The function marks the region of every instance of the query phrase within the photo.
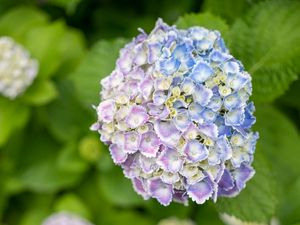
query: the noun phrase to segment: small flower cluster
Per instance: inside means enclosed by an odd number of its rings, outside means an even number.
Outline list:
[[[160,221],[159,221],[158,225],[196,225],[193,221],[186,219],[182,220],[184,219],[179,219],[175,217],[172,217],[164,219]]]
[[[189,197],[198,204],[202,204],[210,198],[216,201],[218,196],[235,196],[244,188],[246,183],[253,175],[254,171],[251,165],[258,134],[251,132],[250,128],[255,122],[253,103],[247,102],[252,92],[250,75],[244,71],[242,64],[230,55],[218,31],[213,31],[200,27],[195,27],[185,30],[180,30],[173,26],[169,26],[158,19],[155,29],[148,35],[143,31],[120,51],[120,56],[117,61],[115,70],[107,77],[102,80],[102,101],[96,108],[98,120],[90,129],[98,131],[101,135],[101,141],[109,145],[109,149],[114,162],[122,167],[125,175],[133,181],[134,190],[146,199],[152,197],[157,199],[161,204],[166,206],[170,204],[172,200],[186,204]]]
[[[220,215],[221,220],[227,225],[267,225],[267,223],[251,222],[249,222],[243,221],[236,217],[225,213]],[[280,225],[280,223],[277,218],[273,217],[270,222],[269,225]]]
[[[43,225],[94,225],[92,224],[86,220],[72,213],[64,212],[60,212],[52,215],[47,218],[46,219],[42,224]]]
[[[19,95],[24,92],[27,87],[31,85],[37,74],[38,70],[38,62],[30,57],[28,51],[9,37],[1,37],[0,40],[0,94],[11,99],[15,99]]]

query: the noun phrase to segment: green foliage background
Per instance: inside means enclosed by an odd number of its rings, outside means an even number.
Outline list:
[[[284,225],[295,225],[300,222],[300,79],[300,2],[295,0],[272,0],[266,1],[250,0],[153,0],[149,1],[129,0],[0,0],[0,36],[10,36],[27,48],[40,63],[40,70],[37,78],[24,95],[13,101],[0,97],[0,225],[39,225],[44,218],[57,211],[70,211],[88,219],[97,225],[135,225],[155,225],[161,219],[173,216],[180,218],[190,218],[200,225],[208,224],[220,225],[219,213],[227,213],[246,221],[269,223],[274,216]],[[243,62],[253,79],[253,99],[256,105],[257,122],[254,129],[261,132],[254,163],[256,174],[239,196],[233,199],[219,199],[216,204],[210,202],[200,206],[192,203],[187,207],[174,203],[167,208],[159,205],[155,200],[144,201],[134,193],[130,183],[122,174],[121,170],[112,163],[106,147],[100,143],[98,135],[89,131],[89,127],[96,119],[91,105],[99,102],[100,79],[109,74],[113,68],[120,48],[137,33],[138,26],[150,31],[158,17],[181,28],[197,25],[220,30],[232,54]]]

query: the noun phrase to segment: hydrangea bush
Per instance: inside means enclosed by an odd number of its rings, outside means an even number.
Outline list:
[[[245,71],[241,62],[237,60],[229,53],[219,32],[201,27],[192,27],[186,30],[177,29],[176,26],[169,26],[159,19],[153,31],[148,35],[143,31],[120,51],[120,55],[116,63],[116,67],[112,73],[101,81],[102,89],[101,94],[102,100],[96,108],[98,120],[91,128],[99,132],[101,136],[101,140],[108,145],[113,161],[122,167],[126,177],[132,180],[135,191],[145,199],[156,198],[162,205],[167,206],[173,201],[187,204],[189,197],[198,204],[202,204],[209,199],[216,201],[219,196],[234,197],[245,187],[246,183],[254,174],[254,170],[251,165],[258,134],[251,131],[251,126],[255,123],[254,106],[249,100],[252,91],[251,76]]]
[[[51,215],[47,218],[45,220],[42,224],[43,225],[93,225],[88,221],[73,213],[65,212],[58,212],[60,213],[55,213]]]
[[[22,93],[31,85],[37,74],[38,70],[38,64],[37,60],[31,58],[29,52],[22,46],[16,43],[12,38],[8,37],[0,37],[0,94],[11,99],[15,98]]]

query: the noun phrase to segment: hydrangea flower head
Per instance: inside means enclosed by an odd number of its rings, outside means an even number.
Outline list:
[[[86,220],[72,213],[64,212],[60,212],[58,213],[53,214],[47,218],[46,219],[42,224],[43,225],[94,225],[92,224]]]
[[[242,221],[242,220],[234,216],[224,213],[220,215],[221,220],[227,225],[268,225],[266,224],[275,225],[280,225],[280,224],[277,218],[273,217],[269,223],[265,223],[253,222]]]
[[[244,69],[241,63],[232,56],[226,48],[219,32],[210,30],[200,27],[192,27],[186,30],[181,30],[173,26],[169,26],[159,19],[153,31],[148,35],[143,31],[120,51],[115,70],[108,76],[101,81],[102,87],[101,95],[103,99],[96,108],[99,120],[91,127],[100,133],[102,141],[109,145],[109,150],[114,162],[122,167],[126,177],[132,180],[134,190],[146,199],[155,198],[162,204],[166,206],[175,201],[187,204],[189,197],[198,204],[202,204],[209,199],[216,201],[219,196],[235,196],[245,187],[246,183],[254,174],[254,170],[251,166],[258,134],[251,132],[250,128],[255,122],[253,103],[248,101],[251,91],[251,77]]]
[[[160,220],[158,224],[156,225],[197,225],[194,222],[188,219],[179,219],[176,217],[172,217],[168,218]]]
[[[22,47],[21,45],[17,44],[14,40],[9,37],[0,37],[0,94],[11,99],[15,98],[26,90],[27,87],[31,85],[37,74],[38,70],[38,65],[37,61],[31,58],[27,50]]]

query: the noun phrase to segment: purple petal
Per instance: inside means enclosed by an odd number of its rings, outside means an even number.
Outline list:
[[[234,181],[229,171],[227,170],[229,169],[225,169],[221,178],[219,182],[218,183],[219,188],[223,190],[227,191],[233,188],[234,188]]]
[[[121,167],[123,170],[123,172],[125,176],[126,177],[130,179],[136,177],[137,177],[136,174],[133,173],[133,169],[137,167],[137,162],[136,157],[137,159],[137,154],[128,154],[127,158],[122,164],[121,162]]]
[[[213,166],[219,164],[221,162],[220,157],[220,156],[216,150],[217,149],[211,148],[209,149],[208,164]]]
[[[117,61],[117,65],[119,69],[120,67],[121,72],[125,73],[123,74],[128,74],[126,73],[130,72],[133,60],[130,52],[127,51],[123,53]]]
[[[147,63],[147,57],[148,59],[147,52],[145,49],[144,50],[141,44],[137,49],[136,54],[133,61],[135,64],[135,65],[139,66],[143,65]]]
[[[134,69],[129,72],[126,77],[128,80],[128,78],[141,81],[142,80],[143,80],[145,76],[145,72],[139,67],[138,67]]]
[[[192,162],[196,162],[201,161],[207,158],[208,156],[208,151],[206,147],[203,144],[196,140],[192,140],[188,142],[187,143],[184,149],[184,152],[187,157],[188,160]]]
[[[218,196],[234,197],[238,195],[240,191],[237,188],[235,184],[234,187],[228,190],[227,190],[220,188],[218,190]]]
[[[148,63],[150,64],[154,63],[158,59],[161,54],[161,45],[156,43],[157,44],[149,44],[148,47],[148,53],[149,51],[148,58]]]
[[[139,155],[139,163],[144,173],[149,174],[150,174],[157,170],[159,167],[156,162],[157,160],[157,159],[153,157],[153,158],[142,156],[144,155]]]
[[[207,80],[208,78],[212,76],[214,72],[213,70],[207,63],[199,61],[194,67],[190,75],[190,78],[194,80],[197,83],[203,82]]]
[[[188,196],[186,192],[187,191],[179,190],[174,190],[173,199],[176,202],[184,204],[186,207],[188,204]]]
[[[175,173],[181,170],[181,169],[183,165],[183,161],[180,157],[179,153],[174,149],[168,148],[164,149],[164,151],[163,149],[158,158],[157,164],[158,164],[166,171]]]
[[[223,136],[222,136],[217,140],[216,144],[218,148],[218,152],[220,156],[220,159],[223,161],[229,160],[232,156],[232,149],[230,144],[227,139],[225,135]]]
[[[113,100],[106,100],[102,102],[101,102],[97,108],[98,119],[101,121],[108,123],[113,121],[115,112],[116,112],[116,108],[115,104]]]
[[[194,201],[198,204],[202,204],[209,199],[212,195],[214,190],[210,183],[209,183],[206,178],[205,180],[199,182],[195,184],[188,187],[187,192],[188,196]]]
[[[125,162],[125,161],[127,158],[127,154],[119,147],[115,144],[113,144],[109,146],[109,150],[112,158],[115,164],[119,164]]]
[[[133,106],[129,114],[126,119],[126,121],[127,125],[131,128],[136,128],[147,122],[149,118],[149,116],[146,111],[144,107],[140,106]]]
[[[194,101],[198,103],[202,106],[206,106],[209,102],[213,95],[213,91],[212,90],[207,88],[203,85],[199,84],[197,84],[195,88],[195,90],[193,94]]]
[[[174,121],[167,120],[165,121],[155,121],[154,126],[154,128],[158,136],[163,143],[170,147],[175,147],[177,144],[181,136],[181,133],[177,129],[173,122]]]
[[[168,116],[170,112],[169,112],[168,108],[163,105],[161,105],[159,106],[152,103],[148,103],[147,106],[149,109],[149,113],[150,115],[155,117],[156,118],[162,119],[166,119]]]
[[[141,140],[141,139],[140,135],[137,132],[133,131],[129,131],[131,132],[126,132],[124,135],[124,152],[132,154],[130,153],[132,153],[136,152],[139,148]]]
[[[184,137],[189,140],[195,139],[200,133],[199,128],[193,123],[190,124],[190,125],[183,134]]]
[[[154,91],[152,99],[153,99],[153,103],[156,105],[160,105],[164,104],[168,97],[166,93],[164,91],[158,90],[156,91]]]
[[[152,196],[153,197],[157,199],[159,203],[165,206],[167,206],[171,203],[173,194],[173,190],[172,185],[164,183],[158,178],[154,178],[149,181],[149,190]]]
[[[209,176],[211,180],[213,180],[217,182],[220,180],[223,173],[225,169],[225,167],[224,163],[220,163],[222,164],[214,165],[208,165],[205,170],[206,170],[207,175]]]
[[[160,177],[162,181],[168,184],[173,184],[179,181],[180,179],[180,177],[178,173],[173,173],[164,171]]]
[[[143,83],[140,83],[139,88],[140,91],[145,99],[148,99],[152,92],[153,88],[153,83],[151,79],[146,79],[141,82]]]
[[[192,123],[189,118],[189,114],[187,110],[183,110],[185,111],[178,113],[174,119],[174,123],[177,129],[181,131],[185,131],[189,126]]]
[[[122,81],[123,83],[124,77],[124,76],[122,72],[118,70],[114,70],[109,77],[109,79],[111,87],[115,87],[119,85]]]
[[[199,174],[199,169],[197,165],[193,164],[185,164],[182,168],[179,173],[183,176],[187,178],[191,177],[197,174],[198,172]]]
[[[246,186],[246,182],[252,178],[254,176],[255,172],[253,168],[245,164],[241,164],[241,166],[234,171],[233,174],[238,189],[241,190]]]
[[[148,200],[150,197],[146,190],[146,185],[145,185],[143,180],[142,179],[134,178],[132,180],[134,190],[146,200]]]
[[[193,185],[203,180],[206,176],[207,175],[204,175],[200,170],[198,173],[192,176],[187,178],[186,181],[187,185]]]
[[[160,141],[158,137],[155,132],[151,131],[148,132],[142,135],[140,147],[140,152],[147,157],[155,157],[159,149]]]

